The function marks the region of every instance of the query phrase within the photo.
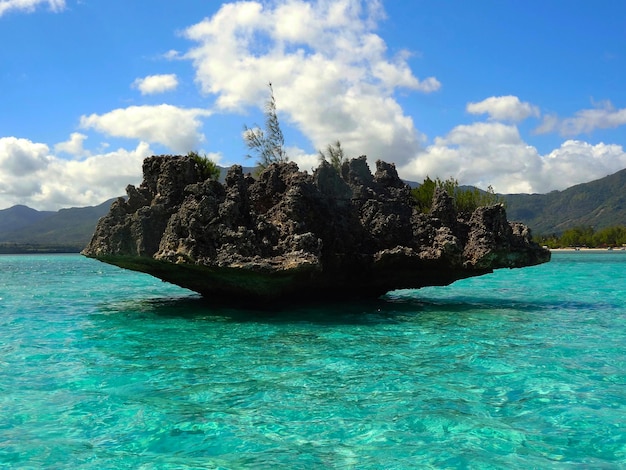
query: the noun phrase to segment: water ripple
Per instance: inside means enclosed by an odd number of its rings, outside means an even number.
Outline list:
[[[212,306],[191,293],[139,274],[117,270],[77,256],[4,258],[12,267],[2,279],[0,362],[0,465],[15,468],[340,468],[618,468],[626,464],[626,293],[614,286],[624,284],[624,262],[593,262],[596,273],[591,278],[582,258],[554,256],[556,262],[526,270],[501,271],[484,278],[466,280],[448,287],[394,292],[376,302],[339,303],[275,311],[238,310]]]

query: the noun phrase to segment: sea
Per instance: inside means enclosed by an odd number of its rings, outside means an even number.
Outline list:
[[[522,269],[505,269],[445,286],[391,292],[381,299],[264,310],[216,307],[207,299],[144,274],[124,270],[77,255],[0,255],[0,469],[475,469],[626,468],[626,251],[594,252],[554,252],[550,263]]]

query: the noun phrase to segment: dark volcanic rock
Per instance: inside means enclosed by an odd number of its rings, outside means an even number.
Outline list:
[[[230,167],[224,184],[202,178],[196,163],[188,157],[160,156],[146,159],[143,166],[144,182],[137,188],[129,185],[127,201],[121,198],[113,204],[108,215],[100,220],[92,240],[83,254],[121,267],[141,271],[221,301],[265,301],[367,297],[375,298],[390,290],[448,284],[459,279],[488,273],[494,269],[529,266],[549,261],[550,253],[532,242],[529,229],[521,224],[508,223],[503,205],[479,207],[467,221],[457,216],[452,199],[443,191],[436,191],[430,215],[414,210],[409,187],[399,179],[394,165],[379,161],[373,176],[363,156],[345,163],[339,172],[325,162],[312,174],[298,171],[294,163],[272,164],[255,179],[244,175],[240,166]]]

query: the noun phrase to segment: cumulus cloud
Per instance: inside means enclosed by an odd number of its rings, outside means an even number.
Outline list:
[[[223,111],[239,111],[249,106],[261,105],[267,98],[267,82],[273,83],[279,112],[308,138],[315,148],[322,148],[338,138],[350,156],[367,152],[374,158],[392,155],[397,160],[406,159],[418,149],[421,137],[415,128],[411,117],[406,116],[393,95],[397,90],[404,89],[427,93],[438,90],[441,85],[435,77],[420,79],[413,74],[408,63],[410,55],[405,50],[390,58],[384,40],[374,32],[384,14],[380,1],[347,0],[325,1],[284,0],[268,4],[252,1],[242,1],[223,5],[214,15],[187,29],[184,36],[198,44],[184,55],[194,63],[197,81],[204,93],[216,95],[216,107]]]
[[[30,140],[13,137],[0,138],[0,166],[5,174],[11,177],[18,177],[32,173],[47,167],[49,163],[49,146],[39,143],[34,143]]]
[[[505,96],[493,96],[479,102],[475,102],[467,103],[466,111],[472,114],[488,114],[491,119],[501,121],[519,122],[531,116],[539,117],[540,113],[539,108],[527,102],[523,102],[516,96],[509,95]]]
[[[454,177],[463,184],[470,184],[485,188],[491,184],[498,192],[531,192],[536,190],[533,177],[538,174],[541,166],[541,159],[536,149],[524,143],[516,126],[495,122],[482,122],[469,125],[457,126],[444,137],[439,137],[409,164],[401,168],[402,174],[407,178],[422,181],[426,176],[446,178]]]
[[[82,160],[67,160],[55,157],[51,162],[42,181],[42,187],[40,192],[34,195],[31,199],[34,206],[44,206],[56,208],[75,204],[79,206],[99,204],[112,197],[123,195],[128,184],[140,184],[142,177],[142,164],[144,159],[153,154],[148,143],[140,142],[135,148],[130,150],[121,148],[110,152],[94,155]]]
[[[84,149],[83,142],[87,139],[87,135],[76,132],[71,134],[70,139],[64,142],[59,143],[54,145],[54,149],[56,153],[65,153],[76,157],[89,156],[90,152]]]
[[[4,169],[0,174],[0,207],[4,208],[20,203],[41,210],[57,210],[62,207],[96,205],[112,197],[124,194],[125,187],[129,184],[138,184],[141,180],[143,159],[153,153],[147,143],[140,142],[134,150],[119,149],[111,152],[89,156],[81,160],[67,160],[51,154],[48,145],[14,137],[0,138],[0,166]]]
[[[186,109],[166,104],[152,106],[133,106],[126,108],[120,108],[101,115],[95,114],[80,117],[80,126],[84,129],[95,129],[111,136],[119,137],[132,138],[151,143],[158,143],[164,145],[176,153],[186,153],[192,149],[198,148],[205,138],[201,131],[202,122],[200,118],[211,114],[208,110],[196,108]]]
[[[522,139],[516,126],[495,122],[481,122],[468,125],[457,126],[444,137],[436,138],[434,143],[421,152],[409,163],[399,169],[400,174],[409,180],[421,181],[427,176],[444,178],[453,177],[459,180],[462,184],[475,185],[484,189],[490,184],[499,193],[546,193],[552,190],[561,190],[573,185],[600,178],[626,167],[626,153],[620,145],[593,144],[569,139],[556,149],[545,155],[541,155],[536,148],[528,144]]]
[[[553,132],[557,132],[563,136],[575,136],[584,133],[590,133],[597,129],[603,129],[616,128],[626,124],[626,108],[616,109],[610,101],[602,101],[596,108],[580,110],[573,117],[562,119],[555,115],[550,115],[545,117],[540,126],[535,129],[535,133],[542,134]]]
[[[152,75],[142,78],[137,78],[133,83],[133,87],[138,88],[142,95],[155,94],[171,91],[176,89],[178,85],[178,79],[176,74],[162,74],[158,75]]]
[[[552,179],[543,184],[546,192],[552,189],[563,189],[573,185],[597,179],[616,172],[626,167],[626,152],[621,145],[601,143],[594,145],[578,140],[567,140],[558,148],[545,155],[543,161],[544,165],[543,169],[546,177]]]
[[[55,12],[63,10],[65,7],[65,0],[0,0],[0,17],[11,11],[33,12],[39,5],[47,5],[51,10]]]

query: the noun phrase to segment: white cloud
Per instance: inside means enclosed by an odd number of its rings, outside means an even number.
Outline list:
[[[128,184],[138,184],[141,180],[143,159],[152,154],[149,144],[142,142],[133,150],[119,149],[112,152],[90,156],[82,160],[66,160],[50,154],[49,149],[47,145],[13,137],[0,138],[0,166],[4,169],[0,174],[0,209],[20,203],[41,210],[56,210],[63,207],[97,205],[112,197],[123,195]]]
[[[182,58],[180,52],[174,49],[170,49],[172,50],[169,50],[165,53],[161,55],[161,57],[167,60],[178,60]]]
[[[562,136],[575,136],[584,133],[590,133],[597,129],[605,129],[616,128],[626,124],[626,108],[616,109],[609,100],[599,103],[596,108],[580,110],[573,117],[561,119],[554,115],[546,116],[541,125],[535,129],[535,133],[542,134],[558,131]]]
[[[402,176],[420,182],[427,176],[445,178],[454,177],[462,184],[470,184],[485,188],[491,184],[498,192],[529,192],[536,191],[534,177],[541,166],[541,159],[536,149],[524,143],[516,126],[495,122],[483,122],[458,126],[444,137],[436,138],[434,144],[419,153],[411,163],[400,169]]]
[[[83,142],[87,139],[87,135],[76,132],[71,134],[70,139],[66,141],[61,143],[55,144],[54,148],[55,152],[60,153],[65,153],[74,156],[78,157],[89,156],[90,152],[84,149]]]
[[[533,134],[544,134],[556,131],[559,125],[559,117],[553,114],[548,115],[544,115],[541,124],[533,130]]]
[[[373,31],[383,15],[381,1],[348,0],[326,1],[282,0],[267,6],[253,0],[225,4],[211,17],[187,29],[184,35],[198,44],[184,55],[192,61],[196,69],[196,79],[204,93],[216,95],[216,108],[225,111],[239,111],[250,105],[261,105],[267,98],[267,83],[272,81],[280,115],[286,116],[286,121],[296,126],[318,149],[339,138],[350,156],[367,152],[373,159],[392,154],[396,160],[406,159],[418,150],[421,137],[394,97],[394,93],[401,88],[428,93],[439,89],[440,84],[435,77],[419,79],[412,72],[408,63],[409,54],[404,51],[389,59],[385,41]]]
[[[197,108],[187,109],[165,104],[154,106],[134,106],[114,110],[102,115],[93,114],[88,116],[82,116],[80,120],[80,126],[85,129],[95,129],[111,136],[137,139],[150,143],[158,143],[164,145],[176,153],[186,153],[191,150],[198,148],[200,143],[204,141],[205,137],[200,130],[202,123],[199,118],[210,115],[210,111]]]
[[[480,102],[472,103],[467,103],[466,111],[472,114],[488,114],[491,119],[501,121],[519,122],[531,116],[539,117],[540,113],[539,108],[527,102],[521,102],[517,96],[508,95],[506,96],[492,96]]]
[[[558,148],[547,154],[544,158],[544,174],[552,180],[546,183],[546,192],[552,189],[563,189],[581,183],[597,179],[616,172],[626,167],[626,153],[623,147],[619,145],[601,143],[594,145],[578,140],[567,140]]]
[[[0,0],[0,17],[11,11],[33,12],[39,5],[47,5],[52,11],[57,12],[63,10],[65,7],[65,0]]]
[[[136,148],[129,150],[121,148],[111,152],[91,156],[83,160],[66,160],[59,158],[54,158],[42,180],[42,189],[39,194],[33,195],[32,200],[33,206],[48,205],[56,208],[71,205],[79,206],[99,204],[112,197],[124,195],[127,184],[140,184],[142,177],[142,164],[144,159],[154,153],[146,142],[140,142]]]
[[[626,153],[621,146],[602,144],[592,145],[585,142],[570,140],[546,155],[539,154],[536,148],[527,144],[521,137],[516,126],[495,122],[482,122],[456,127],[444,137],[438,138],[422,152],[418,153],[413,160],[399,169],[399,173],[405,178],[419,182],[427,176],[445,178],[454,177],[462,184],[475,185],[484,189],[490,184],[499,193],[546,193],[554,189],[562,190],[574,185],[600,178],[626,167]]]
[[[32,173],[47,167],[49,163],[49,149],[47,145],[38,143],[34,143],[26,139],[11,137],[0,138],[0,166],[5,174],[11,177],[18,177]]]
[[[142,95],[161,93],[174,90],[178,87],[178,79],[176,74],[161,74],[159,75],[152,75],[142,78],[138,78],[133,82],[133,86],[140,90]]]

